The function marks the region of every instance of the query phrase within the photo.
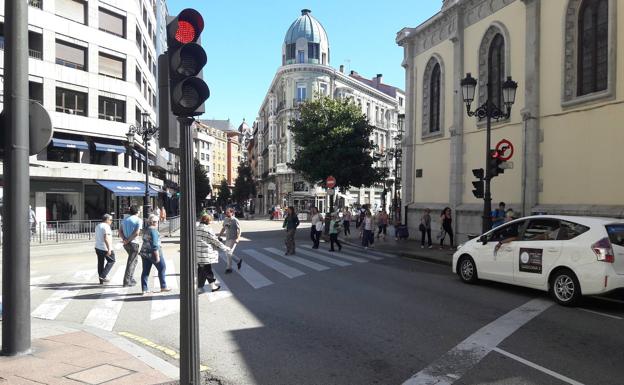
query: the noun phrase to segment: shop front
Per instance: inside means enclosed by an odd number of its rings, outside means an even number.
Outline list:
[[[143,203],[143,198],[145,194],[145,185],[143,182],[131,181],[120,181],[96,180],[96,183],[103,188],[108,196],[107,201],[112,209],[104,212],[113,212],[116,218],[123,218],[128,212],[129,208],[134,205],[138,206],[142,211]],[[148,190],[150,198],[149,206],[154,207],[158,202],[159,191],[150,185]],[[140,215],[143,215],[141,211]]]

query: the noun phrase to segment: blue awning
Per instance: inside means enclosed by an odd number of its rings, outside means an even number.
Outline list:
[[[126,152],[126,148],[124,146],[111,144],[94,142],[96,150],[96,151],[111,152],[122,154]]]
[[[136,158],[140,158],[144,163],[145,160],[145,156],[136,150],[133,150],[134,155]]]
[[[52,138],[52,147],[67,148],[85,150],[89,150],[89,146],[86,141],[70,140],[66,139]]]
[[[113,193],[118,196],[143,196],[145,193],[145,184],[141,182],[131,181],[118,181],[96,180],[96,182]],[[158,191],[154,189],[150,185],[149,192],[150,196],[158,196]]]

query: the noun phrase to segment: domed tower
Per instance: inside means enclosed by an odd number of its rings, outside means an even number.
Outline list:
[[[302,9],[301,16],[294,21],[288,30],[285,37],[282,52],[282,64],[284,65],[304,63],[330,65],[329,44],[326,32],[321,23],[312,16],[310,9]]]

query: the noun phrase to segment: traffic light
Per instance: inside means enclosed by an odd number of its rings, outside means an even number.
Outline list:
[[[481,199],[484,197],[484,184],[485,172],[483,168],[478,168],[480,169],[473,169],[472,172],[475,177],[477,180],[472,182],[474,188],[472,191],[473,194],[476,198]]]
[[[207,61],[206,53],[198,42],[201,33],[204,27],[204,21],[199,12],[191,8],[187,8],[180,12],[178,16],[167,20],[167,38],[168,48],[167,55],[168,61],[170,106],[173,114],[178,117],[189,117],[203,114],[203,104],[210,96],[209,88],[201,77],[201,72]]]
[[[491,155],[488,161],[489,177],[492,178],[500,174],[504,173],[505,169],[503,167],[505,162],[501,158],[500,160],[500,155],[497,150],[491,150]]]
[[[161,148],[165,148],[169,151],[177,154],[180,146],[180,129],[176,117],[172,114],[169,90],[169,69],[168,56],[165,52],[158,57],[158,85],[159,89],[158,110],[159,142]]]

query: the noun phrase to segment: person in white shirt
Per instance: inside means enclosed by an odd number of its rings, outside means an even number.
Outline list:
[[[100,284],[110,281],[107,277],[115,262],[115,256],[112,243],[112,231],[110,226],[113,218],[110,214],[104,214],[102,218],[102,222],[95,227],[95,249],[98,260],[98,275]]]
[[[311,239],[313,243],[313,249],[318,249],[323,228],[323,217],[314,206],[311,210]]]

